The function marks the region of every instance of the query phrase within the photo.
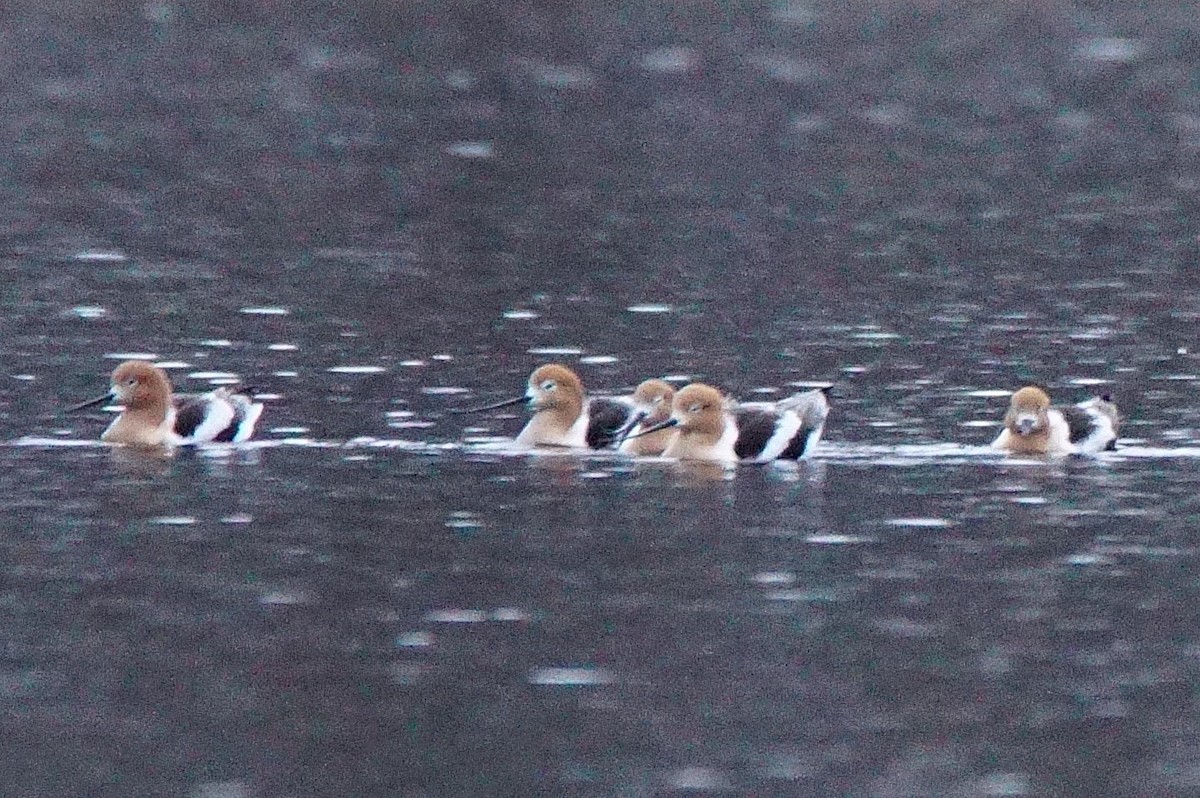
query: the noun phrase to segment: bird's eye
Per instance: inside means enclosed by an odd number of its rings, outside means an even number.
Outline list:
[[[556,383],[553,381],[545,381],[541,386],[544,391],[553,391],[556,387]]]
[[[661,404],[663,400],[663,396],[656,396],[652,401],[653,404]]]
[[[126,385],[131,386],[133,386],[137,384],[137,379],[135,378],[130,378],[126,380]]]
[[[687,409],[692,413],[696,413],[703,409],[703,406],[699,404],[693,404]]]

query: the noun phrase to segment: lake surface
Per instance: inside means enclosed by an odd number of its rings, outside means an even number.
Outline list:
[[[0,796],[176,795],[199,798],[326,796],[1200,796],[1200,447],[1199,274],[1200,16],[1171,4],[1122,9],[987,4],[946,15],[925,4],[755,3],[710,5],[456,2],[342,9],[261,3],[151,2],[128,8],[18,3],[1,11],[6,155],[0,162]],[[811,381],[835,384],[826,437],[810,462],[724,471],[600,454],[516,456],[493,445],[521,428],[521,413],[462,416],[449,411],[517,395],[536,364],[568,362],[596,392],[623,392],[650,375],[706,380],[748,400],[782,396]],[[105,414],[64,415],[61,408],[101,393],[116,362],[132,354],[157,359],[184,391],[241,378],[267,403],[256,444],[149,458],[96,445]],[[1013,388],[1032,381],[1067,403],[1110,392],[1125,417],[1119,451],[1094,458],[1012,460],[987,451]]]

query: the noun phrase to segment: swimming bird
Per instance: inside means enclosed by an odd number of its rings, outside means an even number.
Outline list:
[[[1093,453],[1115,449],[1119,420],[1117,408],[1108,395],[1096,397],[1072,406],[1052,406],[1049,395],[1039,387],[1027,386],[1014,393],[1004,420],[1005,428],[993,442],[992,447],[1016,454],[1041,454],[1062,455],[1076,453]]]
[[[692,383],[675,394],[670,419],[647,429],[647,433],[675,427],[675,434],[662,455],[669,458],[723,462],[749,461],[762,463],[778,459],[795,460],[812,451],[820,439],[829,409],[827,389],[818,389],[799,393],[777,402],[738,403],[727,399],[714,387],[700,383]]]
[[[250,438],[264,406],[226,387],[199,395],[174,395],[169,377],[164,370],[146,362],[133,360],[120,363],[112,373],[110,391],[104,395],[68,408],[69,413],[111,401],[124,407],[122,412],[101,435],[101,440],[109,443],[149,447],[182,445],[209,442],[242,442]]]
[[[673,431],[666,428],[644,434],[651,426],[659,425],[670,417],[675,390],[670,384],[660,379],[648,379],[639,384],[630,398],[635,408],[635,412],[623,429],[617,432],[618,451],[635,456],[660,456],[674,435]]]
[[[475,412],[495,409],[523,403],[534,413],[517,437],[516,444],[526,447],[543,446],[598,449],[611,447],[617,441],[617,435],[630,421],[638,411],[630,397],[587,397],[581,379],[569,368],[560,364],[545,364],[535,369],[529,378],[525,395],[482,407],[457,412]]]

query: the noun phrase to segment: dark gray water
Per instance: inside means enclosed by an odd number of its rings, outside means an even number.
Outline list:
[[[0,14],[5,155],[0,168],[0,796],[654,796],[1200,796],[1199,365],[1197,361],[1200,17],[1191,8],[977,7],[944,13],[925,3],[844,9],[842,3],[640,4],[450,2],[348,9],[261,3],[9,4]],[[734,474],[605,456],[512,456],[485,444],[520,429],[520,416],[451,416],[449,409],[511,396],[544,360],[569,362],[593,389],[621,391],[654,374],[706,379],[743,398],[770,398],[806,381],[834,381],[834,410],[818,456],[796,468],[740,468]],[[107,418],[58,411],[101,390],[114,363],[131,353],[157,357],[185,390],[240,375],[267,401],[257,446],[152,459],[93,445]],[[1007,460],[979,448],[995,435],[1009,389],[1039,382],[1063,402],[1111,391],[1126,418],[1118,454],[1051,462]]]

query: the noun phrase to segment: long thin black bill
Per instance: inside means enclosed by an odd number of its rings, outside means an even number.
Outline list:
[[[653,425],[635,434],[626,435],[623,440],[629,440],[637,438],[665,429],[676,426],[680,423],[676,419],[671,418],[658,424]]]
[[[622,443],[628,438],[633,429],[644,420],[648,413],[644,411],[639,411],[634,414],[626,423],[619,428],[613,431],[604,441],[605,445],[611,445],[619,448]]]
[[[103,404],[114,400],[111,392],[95,398],[88,400],[73,406],[66,408],[63,412],[69,413],[78,411]]]
[[[461,414],[488,411],[524,403],[528,400],[525,395],[486,406],[470,408],[453,408],[447,412]]]

